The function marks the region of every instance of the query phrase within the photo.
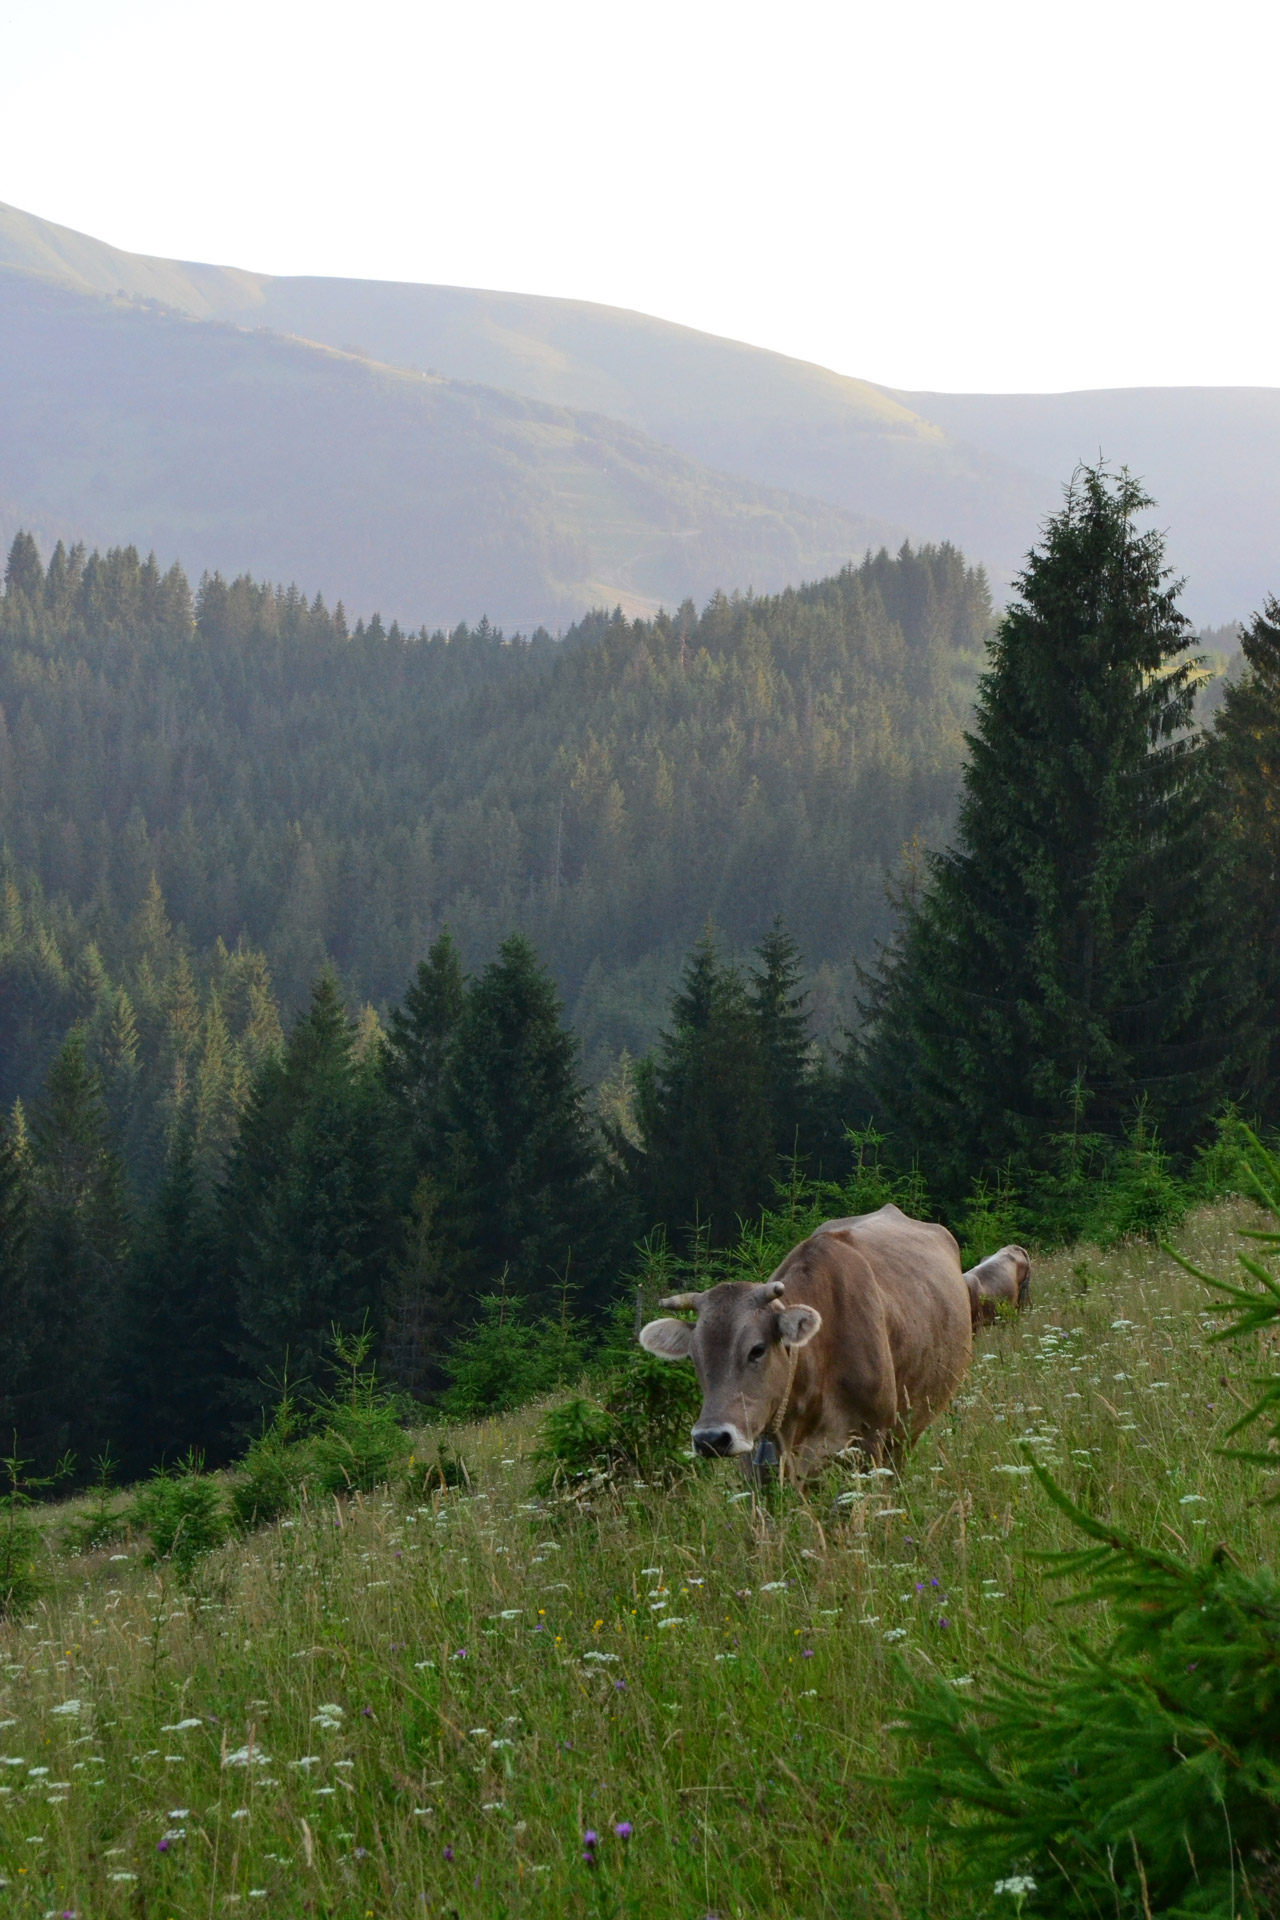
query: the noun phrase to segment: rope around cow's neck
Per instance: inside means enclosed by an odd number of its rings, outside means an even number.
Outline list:
[[[786,1387],[778,1407],[764,1428],[762,1437],[773,1436],[777,1445],[780,1465],[785,1462],[787,1451],[782,1434],[782,1423],[788,1407],[793,1388],[800,1347],[788,1347],[789,1365]]]

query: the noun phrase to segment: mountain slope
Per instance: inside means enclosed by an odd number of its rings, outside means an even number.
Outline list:
[[[0,204],[0,264],[36,272],[82,292],[160,303],[197,317],[289,333],[400,366],[507,389],[551,405],[598,411],[639,428],[700,462],[761,484],[809,494],[865,516],[910,528],[918,538],[950,538],[1017,556],[1040,505],[1043,483],[990,455],[965,446],[883,389],[811,364],[644,315],[585,302],[461,288],[310,277],[285,277],[130,254]]]
[[[1174,565],[1188,573],[1187,607],[1206,620],[1248,614],[1268,592],[1280,591],[1280,388],[1186,388],[1121,389],[1041,395],[954,395],[907,392],[898,397],[962,438],[978,442],[1012,464],[1067,478],[1077,461],[1103,455],[1143,476],[1156,499],[1158,522],[1169,530]]]
[[[0,205],[0,265],[95,296],[166,306],[200,320],[276,330],[397,366],[504,389],[545,405],[608,415],[708,468],[908,530],[913,538],[952,539],[986,563],[998,583],[1009,580],[1077,461],[1104,455],[1142,474],[1158,502],[1175,566],[1188,574],[1187,609],[1203,623],[1244,614],[1280,582],[1280,391],[1273,389],[1148,389],[1053,395],[949,395],[896,392],[810,364],[642,315],[583,302],[459,288],[267,274],[135,255]],[[748,577],[779,581],[774,554]],[[745,583],[745,575],[721,575],[721,585]]]
[[[766,590],[829,571],[897,531],[833,508],[715,474],[625,424],[466,383],[405,372],[313,344],[70,289],[38,273],[0,268],[0,502],[42,532],[147,546],[194,569],[245,569],[309,580],[327,595],[413,623],[450,624],[483,611],[503,624],[562,624],[592,605],[622,603],[633,612],[705,597],[723,583]]]

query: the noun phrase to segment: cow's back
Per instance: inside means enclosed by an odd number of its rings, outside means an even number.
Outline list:
[[[847,1246],[861,1256],[870,1270],[882,1308],[896,1379],[899,1417],[914,1437],[948,1403],[972,1358],[972,1313],[955,1237],[942,1225],[912,1220],[891,1203],[873,1213],[825,1222],[811,1238]]]

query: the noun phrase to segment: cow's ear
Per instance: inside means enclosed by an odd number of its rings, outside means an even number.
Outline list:
[[[682,1360],[690,1356],[694,1328],[686,1322],[672,1318],[664,1318],[645,1324],[638,1337],[645,1350],[659,1357],[673,1361]]]
[[[778,1316],[779,1337],[788,1347],[797,1348],[807,1345],[822,1327],[821,1314],[811,1307],[801,1305],[786,1308]]]

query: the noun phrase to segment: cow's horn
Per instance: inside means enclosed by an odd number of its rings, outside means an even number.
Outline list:
[[[785,1292],[785,1282],[778,1280],[774,1280],[764,1284],[763,1290],[766,1300],[775,1300]]]
[[[687,1292],[670,1295],[659,1300],[658,1305],[663,1308],[674,1309],[686,1309],[695,1308],[699,1305],[702,1295],[695,1292]]]

